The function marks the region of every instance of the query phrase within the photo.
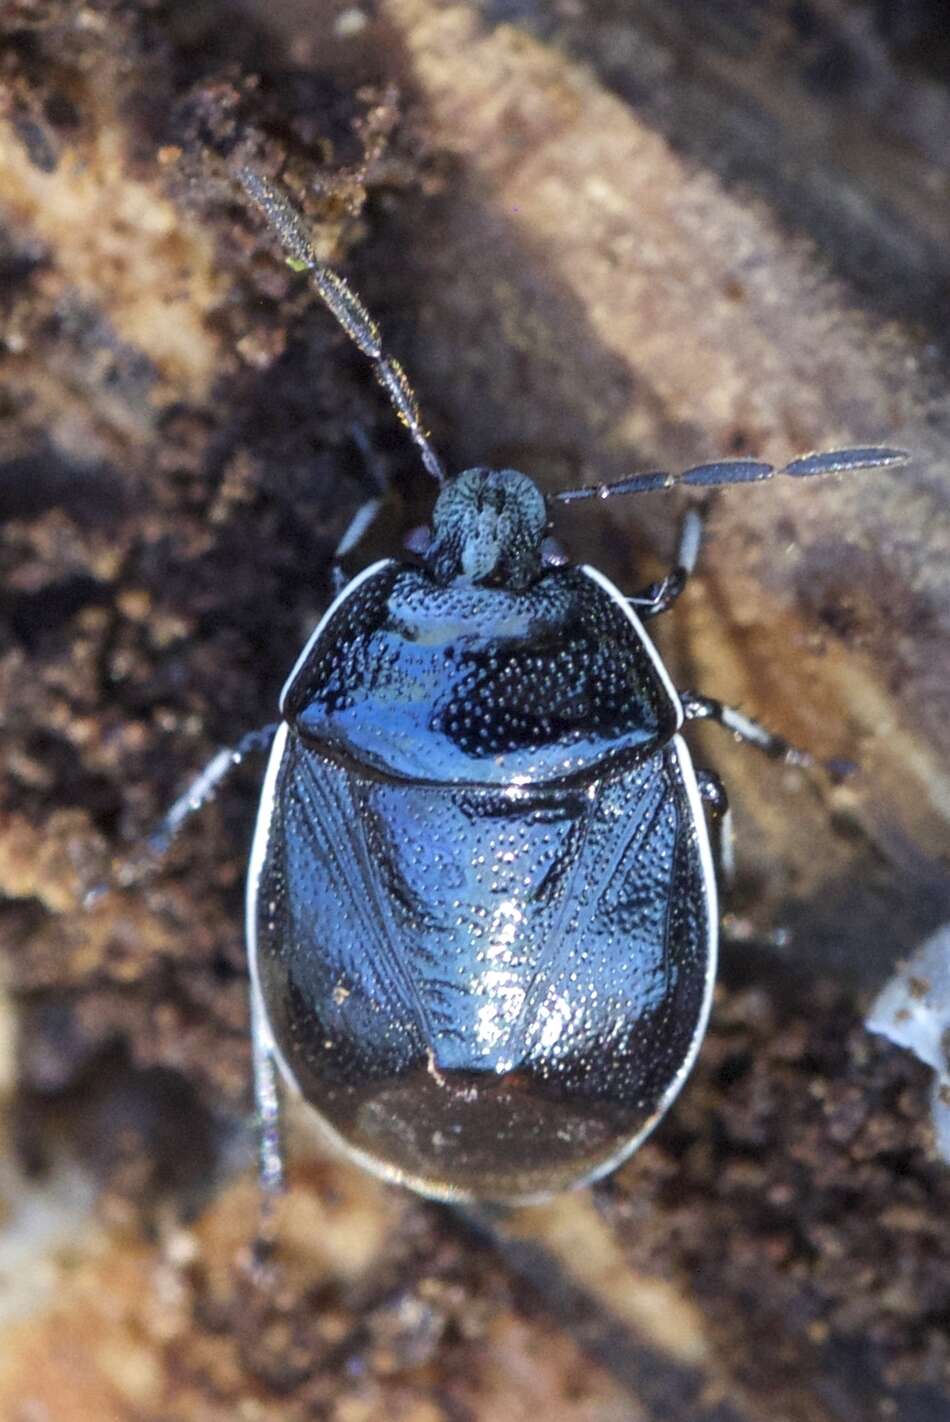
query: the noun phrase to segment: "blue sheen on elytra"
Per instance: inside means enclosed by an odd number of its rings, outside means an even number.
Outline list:
[[[438,520],[422,565],[386,562],[353,583],[310,644],[284,693],[281,709],[289,725],[277,765],[253,909],[257,981],[279,1057],[306,1099],[364,1163],[431,1194],[526,1199],[577,1183],[611,1166],[657,1121],[681,1082],[705,1025],[715,933],[708,851],[689,756],[676,733],[682,710],[641,628],[610,584],[584,568],[536,566],[525,587],[493,586],[494,570],[529,569],[518,540],[542,534],[523,487],[506,478],[486,502],[485,536],[473,553],[470,486],[460,541],[453,539],[453,504]],[[499,517],[507,521],[508,544],[495,540]]]

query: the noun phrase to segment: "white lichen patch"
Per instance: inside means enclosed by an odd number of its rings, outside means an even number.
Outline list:
[[[869,1030],[885,1036],[894,1043],[911,1051],[935,1072],[932,1096],[932,1110],[937,1150],[946,1163],[950,1163],[950,927],[948,923],[926,941],[911,958],[901,965],[876,999],[866,1020]]]

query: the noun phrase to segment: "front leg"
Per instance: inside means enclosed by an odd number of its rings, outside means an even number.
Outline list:
[[[378,514],[383,502],[382,497],[374,496],[359,506],[342,536],[332,556],[330,564],[330,575],[332,591],[335,598],[341,593],[349,580],[344,570],[342,561],[346,556],[360,541]]]
[[[698,509],[690,509],[685,514],[682,523],[676,565],[661,581],[650,585],[639,594],[628,599],[642,619],[655,617],[669,609],[682,593],[695,568],[702,539],[703,521]]]

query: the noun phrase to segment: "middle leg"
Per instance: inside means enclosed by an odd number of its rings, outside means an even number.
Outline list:
[[[147,850],[153,858],[160,858],[165,854],[184,822],[211,800],[222,783],[247,755],[268,749],[277,729],[277,722],[247,733],[235,746],[221,749],[176,800],[147,839]]]
[[[221,785],[247,755],[269,749],[277,728],[277,722],[247,733],[235,746],[221,749],[174,802],[158,824],[132,852],[113,865],[107,878],[91,887],[84,896],[84,906],[90,910],[105,896],[118,889],[126,889],[138,884],[150,877],[167,852],[183,824],[213,798]]]
[[[808,752],[798,748],[745,715],[740,711],[710,697],[688,691],[680,694],[684,714],[687,721],[712,720],[726,729],[737,739],[755,746],[770,758],[783,761],[787,764],[804,767],[813,767],[816,763],[815,757]]]

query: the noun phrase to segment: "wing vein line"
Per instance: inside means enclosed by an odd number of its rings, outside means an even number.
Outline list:
[[[375,877],[366,839],[362,814],[358,810],[350,824],[350,836],[341,835],[341,842],[346,842],[347,836],[354,849],[353,862],[371,907],[376,909],[375,916],[367,912],[363,903],[359,904],[358,911],[361,919],[366,926],[368,942],[376,941],[383,952],[384,961],[402,987],[409,1004],[416,1010],[419,1025],[427,1042],[431,1043],[434,1039],[430,1015],[413,981],[400,957],[394,935],[394,928]],[[312,765],[306,759],[308,781],[327,806],[329,799],[327,788],[314,773]],[[334,854],[334,858],[341,872],[341,877],[346,881],[346,870],[338,855]],[[337,824],[342,818],[339,805],[335,805]],[[356,833],[352,832],[355,823]]]
[[[597,878],[595,891],[589,895],[589,905],[578,925],[578,937],[584,925],[590,922],[598,906],[603,888],[628,850],[638,841],[638,848],[653,829],[665,799],[662,793],[645,827],[639,826],[636,832],[629,840],[625,840],[611,858],[609,865]],[[574,885],[584,857],[594,818],[592,805],[585,818],[581,844],[572,864],[548,942],[552,947],[563,943],[566,921],[573,899]],[[536,969],[527,987],[523,1005],[517,1021],[509,1030],[509,1037],[520,1026],[535,1004],[537,996],[536,988],[541,969],[540,964]],[[548,958],[545,963],[546,977],[551,977],[551,962]]]

